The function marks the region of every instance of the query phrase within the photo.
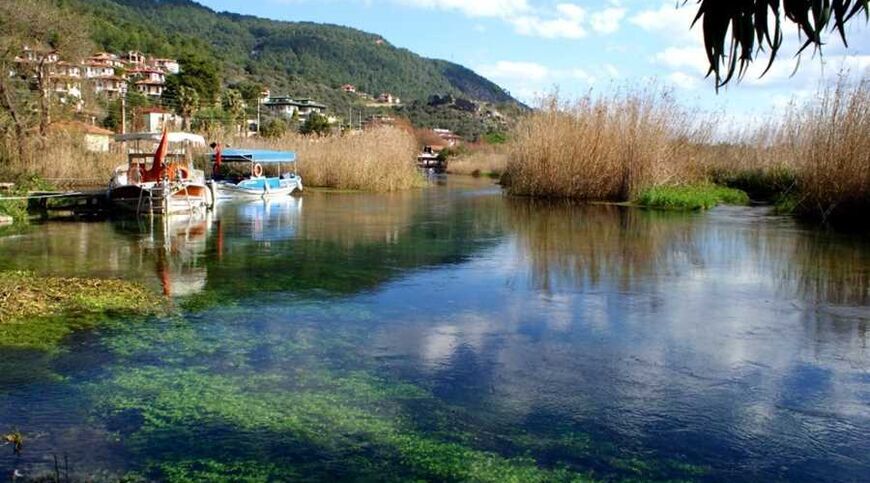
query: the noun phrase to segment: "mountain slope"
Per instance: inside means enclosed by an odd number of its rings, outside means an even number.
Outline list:
[[[517,103],[508,93],[495,84],[464,67],[444,61],[423,58],[408,50],[394,47],[379,36],[347,27],[301,22],[283,22],[229,13],[218,13],[189,0],[73,0],[74,4],[94,19],[93,37],[100,47],[111,51],[141,50],[158,55],[182,56],[194,52],[201,54],[204,48],[218,62],[228,83],[248,79],[268,84],[275,92],[309,95],[347,83],[355,84],[360,90],[374,94],[389,92],[409,100],[424,100],[434,94],[453,94],[491,103]]]

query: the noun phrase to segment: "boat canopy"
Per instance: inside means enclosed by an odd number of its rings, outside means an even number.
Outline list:
[[[292,163],[296,162],[296,153],[291,151],[252,150],[242,149],[227,149],[221,151],[221,163],[241,162],[265,164],[271,164]],[[212,153],[212,159],[214,160],[216,155]]]
[[[138,133],[117,134],[114,139],[118,142],[143,141],[150,141],[156,143],[161,141],[163,134],[162,132],[142,132]],[[169,143],[179,143],[188,142],[193,145],[200,146],[205,146],[206,142],[203,136],[185,132],[169,132],[167,135]]]

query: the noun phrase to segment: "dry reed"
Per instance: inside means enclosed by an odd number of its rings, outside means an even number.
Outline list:
[[[785,121],[784,128],[791,141],[790,146],[794,159],[799,190],[797,209],[801,214],[824,221],[835,219],[854,219],[868,224],[867,211],[870,207],[870,79],[866,78],[850,85],[844,77],[836,86],[822,91],[818,97]]]
[[[124,156],[119,151],[111,152],[92,152],[88,150],[81,134],[62,132],[54,132],[45,137],[35,136],[25,139],[24,156],[18,156],[17,147],[12,140],[8,140],[1,149],[0,178],[14,180],[23,176],[30,177],[35,176],[56,185],[69,186],[102,185],[108,182],[113,169],[125,162]]]
[[[291,134],[278,139],[247,140],[242,142],[248,147],[255,147],[296,151],[299,159],[299,171],[306,185],[339,189],[381,192],[389,192],[423,186],[425,182],[415,166],[417,147],[414,137],[405,131],[395,128],[383,127],[362,132],[337,136],[320,137]]]
[[[670,95],[653,89],[634,91],[624,91],[609,97],[586,97],[570,104],[562,104],[556,96],[547,99],[541,109],[520,122],[515,133],[506,174],[510,194],[517,195],[615,201],[630,201],[644,189],[654,185],[691,182],[704,178],[700,162],[701,146],[709,137],[710,127],[679,107]]]
[[[453,174],[457,174],[479,176],[499,176],[505,172],[508,162],[508,154],[502,149],[491,148],[472,151],[449,160],[448,167],[448,173]]]

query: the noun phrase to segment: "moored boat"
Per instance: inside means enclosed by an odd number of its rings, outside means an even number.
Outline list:
[[[117,141],[128,143],[128,164],[117,167],[109,183],[107,195],[114,209],[141,214],[162,215],[180,213],[191,213],[210,209],[214,203],[213,193],[206,184],[203,171],[193,168],[190,149],[194,146],[205,146],[204,138],[198,135],[180,132],[165,132],[161,133],[132,133],[115,136]],[[156,142],[157,146],[155,151],[150,150]]]
[[[292,152],[286,152],[266,150],[234,149],[223,150],[220,146],[215,145],[215,151],[212,156],[213,166],[213,183],[217,198],[274,198],[286,196],[303,189],[302,179],[296,171],[296,154]],[[279,176],[266,176],[265,167],[276,167]],[[285,165],[293,165],[293,172],[284,171]],[[241,166],[241,175],[238,169],[232,169],[233,166]]]
[[[447,168],[447,163],[446,159],[436,152],[432,146],[426,146],[422,152],[417,157],[417,167],[425,172],[440,174],[446,172]]]

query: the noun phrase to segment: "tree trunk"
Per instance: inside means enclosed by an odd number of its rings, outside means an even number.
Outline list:
[[[40,97],[40,108],[41,114],[39,127],[40,135],[45,136],[51,122],[50,101],[50,76],[48,71],[48,67],[43,60],[37,70],[37,85]]]
[[[0,104],[9,114],[13,121],[19,160],[23,160],[25,151],[25,137],[24,139],[25,127],[24,122],[19,113],[12,98],[6,79],[0,78]],[[4,65],[3,72],[7,72]]]

